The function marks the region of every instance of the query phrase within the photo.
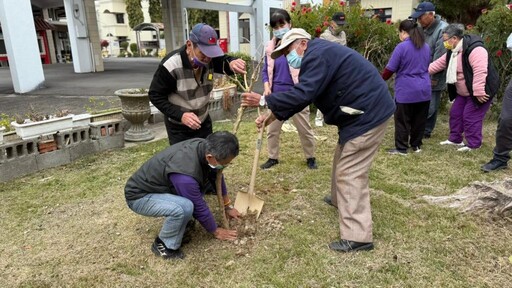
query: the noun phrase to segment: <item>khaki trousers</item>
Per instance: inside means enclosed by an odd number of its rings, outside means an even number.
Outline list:
[[[313,131],[309,119],[310,111],[308,106],[303,110],[292,117],[293,122],[298,131],[299,137],[306,159],[309,158],[315,157],[315,140]],[[274,120],[268,127],[267,137],[268,141],[267,147],[268,149],[269,158],[275,159],[279,159],[279,142],[281,130],[284,121]]]
[[[372,222],[369,187],[369,170],[379,146],[383,140],[388,121],[360,136],[349,141],[342,145],[338,144],[335,150],[333,162],[331,190],[332,203],[338,207],[340,230],[341,239],[352,241],[368,243],[373,242],[372,229]]]

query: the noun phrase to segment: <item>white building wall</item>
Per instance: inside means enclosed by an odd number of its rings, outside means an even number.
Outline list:
[[[362,8],[371,9],[392,8],[392,15],[391,20],[394,22],[407,19],[413,13],[419,2],[419,0],[361,0],[361,4]]]
[[[124,36],[128,38],[128,43],[136,43],[136,33],[130,28],[128,18],[126,11],[126,5],[124,0],[95,0],[98,21],[100,40],[108,40],[112,46],[107,48],[108,53],[116,57],[120,51],[119,42],[117,41],[117,37]],[[144,17],[144,22],[150,23],[149,8],[149,0],[141,0],[141,4]],[[146,41],[153,40],[153,34],[148,31],[140,32],[140,41]],[[124,13],[124,23],[117,23],[117,21],[115,13]],[[109,32],[114,37],[108,37]],[[107,9],[110,13],[104,13]]]

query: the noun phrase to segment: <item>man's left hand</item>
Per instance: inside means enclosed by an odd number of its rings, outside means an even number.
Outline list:
[[[259,94],[254,92],[247,92],[241,94],[241,105],[245,107],[258,107],[260,104],[260,102],[262,95]]]
[[[229,63],[229,66],[232,71],[239,74],[246,74],[246,70],[245,66],[246,64],[244,60],[240,59],[235,59]]]

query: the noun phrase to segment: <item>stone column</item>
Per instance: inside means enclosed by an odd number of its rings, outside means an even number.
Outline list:
[[[25,93],[40,88],[43,84],[45,79],[44,76],[37,39],[30,1],[22,1],[0,0],[0,20],[9,62],[10,70],[14,88],[16,93]]]
[[[87,16],[84,0],[64,0],[64,4],[70,41],[72,54],[74,71],[77,73],[84,73],[95,72],[94,58],[91,45],[89,40],[91,36],[88,29]]]

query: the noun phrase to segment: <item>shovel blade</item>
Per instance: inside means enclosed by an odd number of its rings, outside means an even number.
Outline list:
[[[234,207],[236,209],[243,215],[246,215],[248,211],[252,213],[256,212],[256,218],[258,218],[262,210],[264,203],[263,199],[262,199],[254,194],[249,193],[245,192],[238,192],[235,200]]]

